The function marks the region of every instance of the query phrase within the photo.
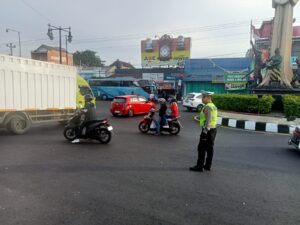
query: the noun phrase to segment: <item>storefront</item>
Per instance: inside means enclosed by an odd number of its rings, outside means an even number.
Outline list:
[[[247,75],[249,73],[251,65],[251,59],[247,58],[220,58],[218,59],[194,59],[186,60],[185,65],[183,83],[183,94],[185,95],[188,93],[192,92],[211,91],[215,93],[246,93]]]

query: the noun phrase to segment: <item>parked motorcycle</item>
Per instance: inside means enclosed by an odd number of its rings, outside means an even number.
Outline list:
[[[297,150],[300,150],[300,127],[296,127],[296,129],[294,130],[292,135],[288,142],[289,145],[293,145]]]
[[[138,127],[141,133],[155,132],[156,132],[156,124],[153,120],[153,113],[150,112],[148,115],[144,116],[143,120],[139,123]],[[161,126],[160,129],[161,132],[167,132],[171,134],[172,135],[176,135],[180,132],[181,126],[181,125],[178,119],[179,117],[175,118],[169,118],[167,119],[167,123],[165,126]]]
[[[87,124],[85,125],[84,125],[86,109],[82,109],[82,110],[77,111],[74,115],[68,122],[64,130],[64,136],[67,140],[72,141],[78,138],[79,139],[93,139],[105,144],[110,142],[112,133],[113,127],[109,124],[107,119],[101,120],[95,120],[88,122],[88,128],[87,129]]]

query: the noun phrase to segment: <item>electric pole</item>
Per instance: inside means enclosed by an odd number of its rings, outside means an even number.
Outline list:
[[[11,43],[5,45],[9,48],[10,48],[10,55],[13,56],[13,48],[16,48],[16,46]]]

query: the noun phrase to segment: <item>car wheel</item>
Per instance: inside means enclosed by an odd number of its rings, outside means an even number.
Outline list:
[[[190,107],[186,107],[187,111],[190,112],[192,111],[192,108]]]
[[[128,112],[128,116],[131,117],[134,115],[133,111],[130,109]]]
[[[202,106],[201,104],[197,106],[197,112],[200,112],[202,110],[203,106],[203,104]]]
[[[107,95],[102,95],[102,100],[104,101],[108,100],[108,99]]]

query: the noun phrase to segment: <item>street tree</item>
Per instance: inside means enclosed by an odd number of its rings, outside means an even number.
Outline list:
[[[96,55],[96,52],[91,50],[86,50],[84,51],[76,51],[73,55],[74,64],[78,66],[87,67],[100,67],[104,66],[104,62],[106,61],[102,61],[100,57]]]

